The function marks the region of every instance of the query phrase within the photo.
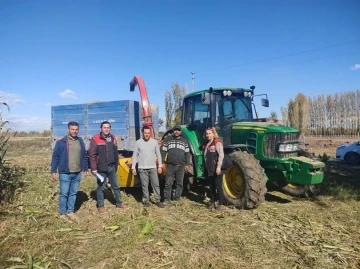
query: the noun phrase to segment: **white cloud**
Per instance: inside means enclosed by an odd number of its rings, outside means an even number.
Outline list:
[[[10,114],[4,114],[3,116],[3,120],[9,122],[8,126],[11,130],[16,131],[37,131],[50,130],[51,126],[50,119],[46,118],[43,118],[36,116],[14,115]]]
[[[360,64],[356,64],[350,68],[352,69],[350,70],[359,70],[360,68]]]
[[[0,91],[0,99],[1,103],[5,102],[6,103],[11,107],[14,107],[20,104],[24,104],[25,102],[25,101],[21,96],[17,94]]]
[[[73,91],[69,89],[66,89],[65,91],[58,93],[58,95],[65,99],[77,99],[76,93]]]

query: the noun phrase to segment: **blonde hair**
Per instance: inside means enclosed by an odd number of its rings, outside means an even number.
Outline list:
[[[203,137],[204,137],[205,140],[206,138],[206,131],[211,130],[214,135],[214,139],[219,139],[219,136],[217,132],[215,127],[209,127],[205,129]]]

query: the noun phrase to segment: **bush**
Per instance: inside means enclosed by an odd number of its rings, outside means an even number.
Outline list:
[[[26,169],[15,166],[12,167],[6,164],[2,165],[1,164],[0,171],[0,203],[11,203],[13,199],[15,193],[17,189],[22,187],[23,183],[22,179],[21,179],[25,172],[25,170]]]
[[[330,155],[329,157],[325,152],[323,155],[319,154],[318,159],[319,157],[320,161],[325,163],[330,159]]]
[[[22,186],[21,176],[25,173],[25,169],[14,166],[10,166],[7,162],[5,158],[7,152],[8,146],[8,142],[9,138],[7,135],[9,130],[6,126],[7,122],[4,122],[0,113],[0,203],[5,202],[11,202],[15,193],[18,188]]]

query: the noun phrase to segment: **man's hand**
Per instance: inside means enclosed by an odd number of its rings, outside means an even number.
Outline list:
[[[219,175],[221,174],[221,168],[216,168],[216,174]]]
[[[162,174],[162,167],[158,167],[158,171],[157,169],[158,174]]]
[[[185,172],[189,172],[189,165],[185,165]]]
[[[97,170],[94,170],[90,172],[95,176],[96,176],[97,172]]]
[[[90,175],[89,174],[88,171],[83,171],[83,175],[86,176]]]
[[[136,169],[134,168],[131,170],[133,175],[136,176],[137,174]]]
[[[51,177],[53,181],[57,181],[58,179],[58,174],[56,173],[52,173]]]

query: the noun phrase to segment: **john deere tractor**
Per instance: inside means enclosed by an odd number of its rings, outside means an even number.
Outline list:
[[[313,186],[322,182],[324,163],[299,155],[299,130],[275,123],[267,122],[256,117],[256,110],[253,101],[255,97],[254,92],[255,87],[251,85],[250,89],[238,88],[212,88],[191,93],[185,96],[183,102],[181,120],[183,136],[188,139],[192,157],[192,165],[187,177],[189,184],[194,184],[204,182],[204,161],[201,146],[204,142],[204,132],[207,127],[215,127],[223,143],[225,153],[232,162],[233,166],[227,167],[223,177],[223,191],[227,202],[240,208],[251,209],[258,207],[260,203],[264,201],[267,190],[267,183],[275,183],[288,193],[297,196],[305,195]],[[266,97],[261,99],[262,106],[269,107],[269,102],[266,94],[260,94]]]

